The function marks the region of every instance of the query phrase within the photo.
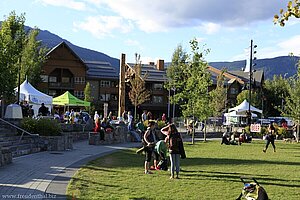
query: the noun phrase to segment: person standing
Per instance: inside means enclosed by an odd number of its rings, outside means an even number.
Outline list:
[[[99,113],[98,115],[97,111],[95,111],[94,118],[94,122],[96,123],[99,119]]]
[[[47,116],[48,112],[48,108],[43,104],[45,103],[42,103],[40,109],[39,107],[38,113],[43,116]]]
[[[266,145],[264,149],[263,150],[263,151],[265,154],[267,150],[270,143],[271,143],[273,148],[274,152],[276,152],[275,141],[275,126],[274,128],[273,124],[269,124],[268,129],[268,135],[266,137]]]
[[[148,127],[145,133],[143,138],[144,144],[145,157],[144,170],[145,170],[144,173],[147,174],[152,174],[152,172],[150,170],[150,164],[152,156],[156,142],[156,138],[154,130],[155,126],[155,122],[154,121],[150,121],[148,124]],[[156,161],[155,159],[154,164],[156,167]]]
[[[147,112],[148,111],[144,110],[141,117],[142,118],[142,122],[146,121],[147,119]]]
[[[133,124],[134,126],[133,117],[130,110],[129,112],[128,110],[128,116],[127,114],[128,118],[128,129],[129,131],[133,130],[133,126],[134,128]]]
[[[176,173],[176,179],[179,179],[180,165],[180,156],[184,153],[181,151],[185,151],[183,149],[182,137],[181,135],[174,124],[169,124],[161,129],[161,132],[167,135],[165,141],[168,145],[169,152],[170,156],[171,170],[170,168],[171,175],[170,179],[174,179],[175,171]]]

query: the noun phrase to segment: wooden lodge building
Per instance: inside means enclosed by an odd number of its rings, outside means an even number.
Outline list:
[[[66,42],[62,42],[51,49],[47,54],[48,58],[46,62],[42,67],[43,74],[41,75],[43,82],[39,84],[38,89],[45,93],[55,97],[61,95],[66,91],[70,91],[74,95],[80,99],[84,99],[84,89],[88,81],[91,87],[91,95],[94,99],[95,110],[102,112],[104,103],[108,103],[108,111],[112,111],[114,115],[118,115],[119,76],[120,70],[119,66],[112,66],[110,62],[84,60],[78,56],[72,48]],[[169,95],[172,95],[174,91],[167,91],[164,87],[164,82],[166,82],[166,65],[163,60],[159,60],[156,65],[154,62],[147,64],[142,64],[142,74],[148,73],[146,81],[146,88],[150,91],[151,95],[150,100],[138,107],[138,114],[141,114],[143,110],[150,110],[156,119],[164,113],[172,113],[175,108],[175,116],[177,115],[178,107],[169,104]],[[241,71],[231,71],[224,74],[225,78],[225,86],[227,89],[227,106],[229,107],[236,104],[236,96],[240,93],[242,89],[249,81],[249,73]],[[264,75],[262,71],[255,71],[253,77],[255,82],[254,86],[259,89],[261,88],[264,80]],[[209,67],[209,71],[211,72],[213,81],[215,87],[217,79],[217,75],[222,72],[214,67]],[[135,110],[128,97],[127,88],[125,100],[125,110]]]

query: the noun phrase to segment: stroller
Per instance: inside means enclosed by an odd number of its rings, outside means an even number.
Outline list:
[[[241,193],[237,199],[235,200],[241,200],[242,198],[242,197],[248,200],[269,200],[268,196],[264,188],[261,186],[259,184],[256,180],[255,178],[240,177],[241,181],[243,182],[244,186]],[[249,180],[253,180],[253,182],[246,182],[247,178]]]

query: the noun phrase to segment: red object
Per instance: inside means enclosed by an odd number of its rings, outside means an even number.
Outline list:
[[[95,125],[94,130],[94,132],[100,132],[100,123],[98,121]]]

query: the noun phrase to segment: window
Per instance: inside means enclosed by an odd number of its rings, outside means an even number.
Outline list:
[[[75,84],[85,84],[85,77],[75,77]]]
[[[111,83],[110,81],[105,80],[101,80],[100,83],[100,87],[110,87]]]
[[[84,98],[84,91],[76,91],[75,89],[74,94],[75,96],[79,98]]]
[[[111,99],[111,95],[109,94],[100,94],[100,101],[109,101]]]
[[[62,83],[69,83],[70,82],[70,78],[68,77],[62,77]]]
[[[153,96],[153,103],[163,103],[163,97],[161,96]]]
[[[230,94],[238,94],[238,89],[236,88],[230,88]]]
[[[57,77],[51,76],[49,78],[49,82],[56,83],[57,81]]]
[[[57,92],[56,94],[56,90],[49,90],[48,93],[50,96],[56,96]]]
[[[46,75],[40,75],[40,76],[42,80],[42,82],[48,82],[48,76]]]
[[[163,84],[160,84],[157,83],[153,84],[153,89],[156,90],[162,90],[163,88]]]
[[[116,101],[118,100],[118,96],[115,94],[111,94],[111,100]]]

